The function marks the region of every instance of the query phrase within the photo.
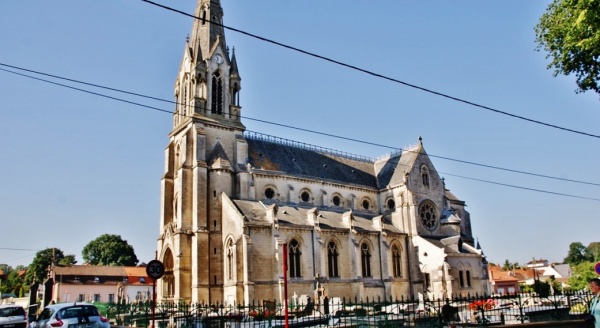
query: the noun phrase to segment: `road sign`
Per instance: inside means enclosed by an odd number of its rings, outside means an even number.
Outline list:
[[[149,277],[155,280],[160,279],[164,274],[164,266],[162,262],[158,260],[153,260],[148,263],[148,264],[146,268],[146,272]]]
[[[594,268],[596,273],[599,275],[600,275],[600,262],[598,262],[596,263]]]

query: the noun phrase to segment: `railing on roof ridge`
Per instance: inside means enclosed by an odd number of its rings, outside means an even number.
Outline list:
[[[309,144],[288,139],[265,134],[257,132],[245,130],[244,134],[247,139],[266,141],[297,148],[302,149],[311,150],[317,152],[346,158],[350,159],[365,162],[372,163],[375,161],[369,157],[340,151]]]

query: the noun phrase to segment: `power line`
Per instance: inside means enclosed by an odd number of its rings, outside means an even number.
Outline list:
[[[47,80],[0,68],[0,70],[22,76],[64,87],[98,96],[139,106],[144,107],[166,113],[175,114],[174,112],[146,105],[90,91]],[[447,173],[438,172],[446,175],[492,184],[513,188],[538,192],[562,196],[581,199],[600,201],[599,199],[556,192],[544,190],[507,184],[481,179],[473,178]],[[354,139],[328,134],[300,128],[297,129],[348,140],[356,140]],[[587,182],[559,178],[541,175],[539,174],[529,174],[532,175],[579,183],[585,183]],[[147,97],[143,95],[127,92],[118,89],[103,87],[115,91],[138,95],[141,97]],[[480,165],[475,163],[466,161],[456,160],[456,161],[474,165]],[[265,123],[286,126],[281,124],[274,123],[262,120],[257,120]],[[525,174],[526,173],[516,170],[504,169],[512,172]],[[357,142],[361,142],[373,145],[378,145],[378,144],[357,140]],[[481,165],[490,168],[503,169],[488,165]],[[439,156],[441,158],[451,160],[455,160],[444,157]],[[586,184],[599,185],[595,183],[588,183]],[[178,114],[183,116],[190,117],[186,115]],[[89,85],[94,85],[90,83],[86,83]],[[389,147],[387,146],[379,145],[383,147]],[[402,150],[405,151],[410,152],[410,150]],[[399,165],[399,162],[394,163]],[[436,157],[431,155],[427,156]]]
[[[568,182],[596,186],[600,186],[600,183],[571,179],[562,178],[553,176],[497,166],[452,158],[433,154],[426,154],[430,157],[476,166],[509,172]],[[237,117],[258,122],[311,133],[330,137],[343,140],[355,142],[378,147],[390,149],[395,151],[400,150],[407,152],[415,152],[411,150],[400,149],[396,147],[338,135],[323,132],[259,119],[245,116],[237,115]],[[173,101],[124,90],[82,81],[29,69],[11,65],[0,62],[0,66],[8,67],[54,78],[95,87],[117,92],[155,100],[178,105],[184,105],[184,104]],[[141,104],[89,91],[42,79],[4,69],[0,70],[26,77],[76,90],[111,99],[171,114],[176,114],[185,117],[191,117],[187,115],[181,114],[151,106]]]
[[[447,157],[433,154],[426,154],[430,157],[437,158],[449,161],[498,170],[549,179],[588,185],[595,186],[600,186],[600,183],[578,180],[562,178],[553,176],[491,165]],[[176,105],[185,105],[175,101],[155,97],[133,92],[78,80],[11,65],[0,62],[0,66],[4,66],[28,72],[76,83],[82,84],[94,87],[135,96],[164,102]],[[368,141],[346,137],[285,124],[268,121],[241,115],[237,115],[237,117],[253,121],[282,127],[286,128],[325,136],[338,139],[360,143],[367,145],[390,149],[396,151],[401,150],[407,152],[415,152],[411,150],[400,149],[396,147]],[[61,84],[4,69],[0,69],[3,71],[46,82],[89,93],[99,96],[140,106],[171,114],[175,114],[174,112],[155,107],[140,104],[116,98]],[[176,114],[185,117],[190,117],[183,114]]]
[[[6,248],[0,247],[0,250],[4,250],[19,251],[34,251],[36,252],[41,250],[31,249],[14,248]]]
[[[282,43],[241,30],[224,25],[220,23],[208,20],[210,23],[241,34],[269,43],[316,58],[347,68],[354,70],[412,88],[452,100],[483,109],[499,114],[526,121],[536,124],[564,131],[600,139],[600,135],[593,134],[568,128],[563,127],[503,111],[446,94],[413,84],[406,82],[378,73],[371,71],[311,52]],[[202,20],[202,18],[187,13],[174,8],[159,4],[149,0],[140,0],[142,1],[164,9],[178,13],[198,20]]]
[[[450,176],[481,182],[492,184],[509,187],[519,189],[538,192],[568,197],[596,201],[600,202],[600,198],[594,198],[574,195],[556,192],[549,191],[545,190],[526,187],[509,184],[476,178],[467,177],[459,175],[441,172],[437,172]]]

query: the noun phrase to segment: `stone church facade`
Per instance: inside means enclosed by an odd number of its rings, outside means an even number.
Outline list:
[[[287,278],[288,294],[371,299],[405,297],[422,295],[432,298],[488,292],[487,262],[472,235],[470,214],[465,210],[465,203],[450,192],[425,151],[422,140],[405,150],[378,160],[354,156],[281,138],[246,131],[240,119],[242,107],[239,102],[241,80],[234,51],[230,52],[225,42],[224,28],[210,21],[222,24],[223,10],[219,0],[198,0],[192,32],[186,42],[174,92],[177,103],[168,145],[165,150],[165,169],[161,184],[160,233],[157,247],[158,259],[165,264],[165,276],[158,281],[158,301],[245,303],[262,300],[283,300],[284,274]],[[287,272],[283,271],[283,258],[287,256]]]

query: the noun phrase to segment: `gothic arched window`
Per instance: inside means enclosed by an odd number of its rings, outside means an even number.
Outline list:
[[[370,259],[371,257],[369,246],[366,242],[362,244],[361,245],[361,256],[362,276],[365,277],[371,277]]]
[[[392,255],[393,275],[395,277],[402,277],[401,256],[401,250],[397,245],[393,245],[392,248]]]
[[[429,177],[429,171],[427,167],[425,166],[424,165],[421,169],[422,183],[425,187],[429,188],[430,184]]]
[[[221,76],[219,71],[217,71],[213,74],[212,78],[211,111],[214,114],[222,114],[223,98],[223,89]]]
[[[327,247],[328,253],[328,273],[329,277],[339,277],[338,268],[338,253],[336,244],[334,242],[330,242]]]
[[[294,239],[289,242],[288,246],[289,258],[289,266],[290,278],[301,278],[301,254],[300,245],[297,240]]]

